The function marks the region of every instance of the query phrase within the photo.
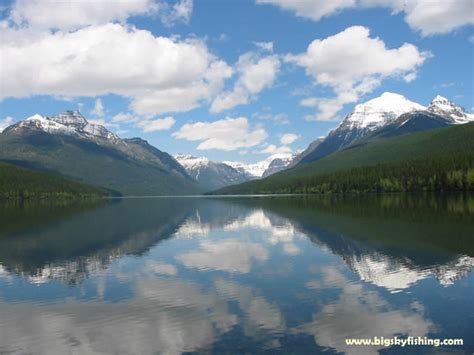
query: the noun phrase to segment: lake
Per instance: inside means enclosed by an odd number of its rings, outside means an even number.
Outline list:
[[[474,196],[384,195],[380,196],[326,197],[156,198],[118,199],[96,203],[68,204],[32,203],[0,205],[0,353],[69,354],[145,354],[214,353],[218,354],[291,353],[298,354],[337,353],[360,354],[438,353],[473,354],[474,348]],[[463,338],[463,346],[350,346],[345,339],[375,337]]]

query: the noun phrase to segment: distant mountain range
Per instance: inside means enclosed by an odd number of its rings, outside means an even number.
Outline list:
[[[346,149],[353,148],[370,141],[387,139],[402,135],[472,122],[474,115],[439,95],[426,107],[393,93],[384,93],[379,97],[357,105],[345,118],[340,125],[325,137],[316,138],[304,151],[297,154],[276,156],[271,162],[267,160],[252,164],[231,161],[217,162],[205,158],[181,154],[174,157],[152,146],[146,141],[140,138],[123,139],[100,125],[88,122],[79,111],[67,111],[51,117],[35,115],[7,127],[0,135],[0,161],[73,179],[77,181],[104,188],[117,195],[171,195],[196,194],[271,176],[287,170],[291,171]]]
[[[231,185],[233,185],[241,183],[258,177],[249,174],[246,170],[241,169],[237,169],[225,163],[215,162],[203,157],[197,157],[181,154],[174,157],[185,169],[189,176],[195,180],[205,191],[208,191]]]

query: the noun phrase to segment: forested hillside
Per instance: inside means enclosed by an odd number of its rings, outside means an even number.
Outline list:
[[[461,191],[474,190],[474,123],[464,125],[431,130],[425,132],[409,134],[389,139],[379,139],[364,141],[311,163],[301,164],[296,167],[259,181],[254,181],[218,190],[215,194],[246,194],[291,193],[390,192],[423,191]]]
[[[107,196],[107,192],[91,186],[74,181],[65,178],[14,166],[6,163],[0,162],[0,199],[33,199],[56,198],[97,198]]]

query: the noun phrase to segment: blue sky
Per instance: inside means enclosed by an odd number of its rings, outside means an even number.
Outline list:
[[[67,109],[80,109],[86,118],[102,124],[123,137],[141,136],[162,150],[172,153],[186,153],[218,160],[258,162],[278,153],[284,154],[304,148],[314,139],[327,134],[357,104],[389,91],[402,94],[411,100],[427,106],[438,93],[472,111],[474,104],[473,84],[474,4],[471,0],[414,0],[407,5],[403,0],[346,0],[328,1],[260,0],[178,0],[124,0],[118,4],[108,0],[76,1],[2,0],[0,27],[0,128],[34,114],[51,115]]]

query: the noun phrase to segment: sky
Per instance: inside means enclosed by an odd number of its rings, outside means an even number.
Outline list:
[[[174,154],[181,153],[204,156],[217,161],[239,161],[252,163],[303,150],[316,138],[327,135],[357,104],[378,96],[387,91],[400,94],[425,106],[439,93],[470,111],[474,110],[473,80],[474,46],[474,0],[180,0],[0,0],[0,129],[34,114],[53,115],[66,110],[79,110],[89,121],[101,124],[122,137],[142,137],[161,150]]]

